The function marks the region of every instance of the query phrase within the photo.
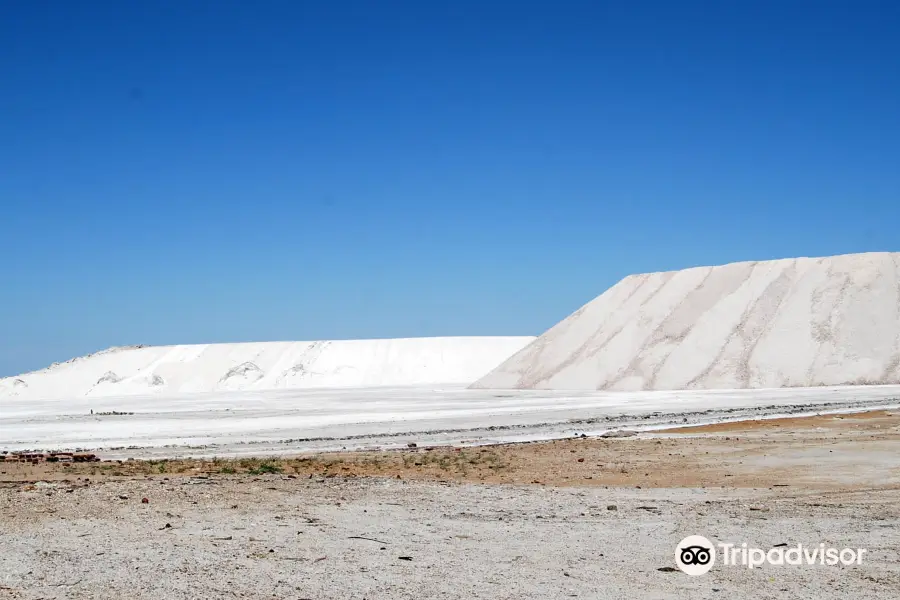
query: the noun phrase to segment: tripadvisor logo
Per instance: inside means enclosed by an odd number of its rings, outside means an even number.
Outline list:
[[[721,564],[725,566],[743,566],[749,569],[757,568],[766,564],[778,566],[789,565],[793,566],[810,565],[819,565],[834,566],[839,563],[845,566],[860,565],[867,550],[846,548],[840,549],[826,547],[824,543],[810,547],[799,544],[790,548],[785,544],[766,550],[749,547],[747,543],[740,544],[720,543],[716,545],[703,536],[692,535],[685,538],[675,547],[675,562],[679,569],[691,576],[698,576],[707,573],[716,563],[717,553],[721,558]]]
[[[715,550],[713,544],[705,537],[696,535],[692,535],[685,538],[677,545],[675,553],[675,560],[678,567],[687,574],[693,576],[697,576],[705,574],[712,568],[715,563]]]

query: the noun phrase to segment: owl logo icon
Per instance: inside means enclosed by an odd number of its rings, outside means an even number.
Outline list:
[[[713,543],[703,536],[692,535],[685,538],[677,545],[675,553],[675,562],[679,569],[691,576],[698,576],[707,573],[715,563],[715,551]]]

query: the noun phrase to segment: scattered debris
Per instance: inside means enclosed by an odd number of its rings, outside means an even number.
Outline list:
[[[381,541],[376,539],[360,536],[349,536],[348,539],[356,539],[370,541],[382,544],[388,544],[388,542]]]
[[[99,462],[100,460],[94,453],[72,452],[61,452],[16,452],[0,455],[0,462],[14,462],[38,464],[40,462]]]

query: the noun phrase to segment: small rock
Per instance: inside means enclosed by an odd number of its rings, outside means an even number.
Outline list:
[[[117,497],[121,500],[126,500],[130,497],[129,496],[125,494],[121,494]]]
[[[577,461],[578,463],[582,463],[586,460],[583,458],[578,458]]]
[[[638,432],[630,430],[618,430],[616,431],[609,431],[604,433],[599,437],[606,438],[620,438],[636,436]]]
[[[678,569],[674,567],[669,566],[665,566],[657,569],[658,571],[663,572],[674,572],[678,571]]]
[[[607,510],[612,511],[617,511],[617,505],[608,505],[607,508]]]
[[[417,444],[413,442],[411,442],[406,445],[410,448],[416,448],[417,446]]]
[[[143,504],[149,504],[149,499],[145,497],[141,500],[142,505]]]
[[[413,560],[411,556],[399,556],[398,559],[407,561],[411,561]]]

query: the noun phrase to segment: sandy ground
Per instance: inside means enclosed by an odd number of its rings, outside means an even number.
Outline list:
[[[628,598],[717,598],[725,594],[763,598],[898,598],[900,586],[900,413],[884,412],[712,425],[619,439],[590,438],[478,448],[410,448],[404,451],[307,455],[293,458],[103,462],[79,466],[0,464],[0,598]],[[673,570],[675,543],[690,534],[768,549],[778,544],[867,548],[866,561],[854,566],[767,566],[757,569],[717,565],[709,574],[694,578]]]

